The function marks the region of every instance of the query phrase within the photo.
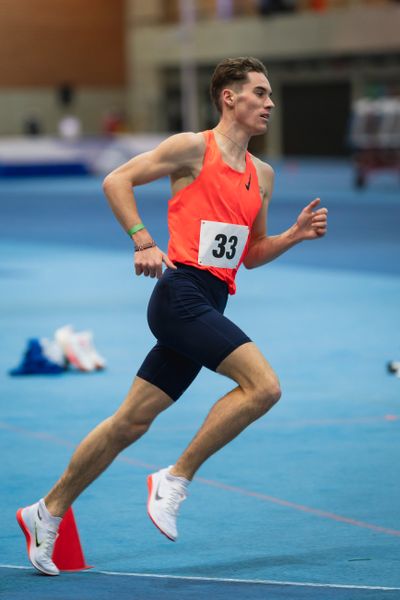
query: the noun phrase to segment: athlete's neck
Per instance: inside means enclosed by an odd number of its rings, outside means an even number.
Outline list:
[[[233,124],[221,122],[214,128],[214,132],[220,137],[218,139],[226,148],[229,153],[238,158],[244,156],[247,150],[249,140],[249,136],[244,132],[234,126]]]

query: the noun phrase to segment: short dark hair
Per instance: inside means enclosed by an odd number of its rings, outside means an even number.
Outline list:
[[[219,113],[223,112],[220,97],[221,91],[226,87],[235,83],[243,83],[247,81],[249,72],[257,72],[264,73],[267,78],[269,74],[264,64],[256,58],[252,57],[240,57],[236,58],[229,58],[224,60],[217,65],[213,74],[210,85],[210,96]]]

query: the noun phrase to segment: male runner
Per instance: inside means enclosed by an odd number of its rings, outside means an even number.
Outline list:
[[[173,135],[152,151],[137,156],[108,175],[104,182],[104,190],[114,214],[135,243],[135,274],[159,278],[150,300],[148,314],[149,325],[158,341],[142,364],[124,401],[116,413],[97,426],[78,446],[65,472],[45,498],[17,513],[18,521],[27,538],[29,558],[38,571],[56,576],[59,572],[51,558],[58,526],[67,509],[85,488],[106,469],[117,455],[146,432],[157,415],[179,398],[204,366],[232,379],[236,386],[213,406],[199,431],[175,464],[148,477],[148,515],[163,534],[173,541],[177,538],[176,520],[180,503],[185,499],[187,486],[204,461],[238,435],[244,428],[267,412],[278,400],[281,394],[278,378],[255,344],[233,323],[223,315],[229,294],[235,294],[235,274],[242,261],[248,269],[260,266],[274,259],[299,242],[321,238],[327,231],[327,209],[318,207],[320,200],[316,199],[303,209],[293,226],[280,235],[267,236],[266,219],[273,186],[273,168],[247,152],[249,138],[266,132],[273,104],[265,66],[255,58],[226,59],[216,67],[211,84],[211,94],[220,114],[219,124],[211,131]],[[168,254],[159,249],[147,228],[142,225],[131,188],[169,175],[173,196],[169,204],[168,223],[170,234]]]

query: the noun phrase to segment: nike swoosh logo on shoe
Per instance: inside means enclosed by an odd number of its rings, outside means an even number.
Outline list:
[[[35,533],[35,543],[37,548],[39,548],[42,544],[42,542],[39,542],[37,534],[37,527],[36,522],[34,527]]]
[[[163,497],[159,495],[158,491],[160,486],[160,482],[159,482],[155,491],[155,500],[162,500],[163,498]]]

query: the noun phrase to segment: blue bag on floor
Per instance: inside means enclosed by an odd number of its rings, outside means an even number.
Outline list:
[[[39,338],[33,338],[28,340],[27,346],[19,366],[9,371],[10,376],[30,375],[41,374],[48,375],[59,374],[65,371],[65,368],[47,358],[44,353]]]

